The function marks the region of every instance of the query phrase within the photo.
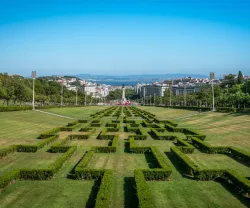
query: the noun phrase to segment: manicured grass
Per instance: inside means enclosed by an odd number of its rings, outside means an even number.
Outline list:
[[[50,129],[60,126],[66,125],[67,123],[72,121],[72,120],[45,114],[33,111],[18,111],[14,112],[0,112],[0,147],[8,146],[12,144],[19,144],[36,143],[37,141],[35,138],[39,136],[43,132]]]
[[[95,199],[93,191],[97,188],[95,180],[74,180],[67,178],[75,166],[86,152],[93,146],[107,146],[110,141],[97,139],[97,137],[107,122],[107,118],[102,118],[102,127],[97,127],[95,132],[86,140],[75,139],[68,142],[66,145],[73,146],[77,146],[77,149],[50,181],[18,181],[12,185],[0,194],[0,201],[1,207],[88,207]],[[173,171],[169,181],[155,181],[147,182],[156,207],[228,207],[249,207],[249,203],[237,193],[232,194],[225,185],[214,181],[196,181],[186,177],[185,172],[180,164],[170,153],[170,147],[174,145],[173,141],[165,140],[155,140],[148,134],[147,140],[137,140],[135,141],[138,146],[155,146],[170,160],[170,164]],[[109,133],[119,135],[118,147],[115,153],[95,153],[87,168],[101,168],[113,170],[113,177],[110,202],[110,207],[136,207],[135,185],[133,181],[134,173],[134,169],[149,168],[156,168],[156,163],[151,153],[143,154],[132,154],[128,152],[128,136],[134,134],[131,132],[124,132],[124,128],[126,124],[121,123],[121,127],[119,132]],[[249,131],[247,127],[249,124],[250,116],[245,115],[239,116],[217,113],[206,113],[187,118],[180,118],[197,112],[181,110],[153,107],[141,107],[144,109],[156,114],[163,119],[168,119],[176,121],[180,126],[187,127],[198,130],[208,136],[205,141],[215,145],[219,144],[220,140],[224,144],[235,146],[230,137],[234,133],[234,139],[237,134],[232,130],[230,134],[223,132],[223,125],[232,129],[236,126],[240,133],[243,142],[237,146],[241,147],[248,144],[249,138]],[[0,117],[0,121],[5,121],[4,125],[0,125],[0,142],[6,146],[19,143],[34,143],[38,142],[37,136],[45,130],[64,125],[73,120],[53,116],[31,111],[24,111],[22,112],[6,112],[10,119]],[[0,160],[0,175],[14,168],[25,167],[30,168],[34,167],[44,168],[54,162],[61,154],[50,153],[46,152],[53,143],[34,153],[14,153],[7,156]],[[249,178],[250,174],[250,168],[225,155],[211,154],[204,154],[195,149],[195,153],[187,155],[200,167],[209,168],[230,168]],[[106,107],[94,106],[90,107],[51,109],[45,111],[77,118],[82,115],[87,116]],[[58,140],[64,139],[70,134],[85,134],[78,132],[80,127],[72,132],[60,132]],[[174,133],[184,139],[185,135],[180,133]],[[144,128],[147,133],[151,130],[148,128]],[[215,121],[218,125],[213,125]],[[211,131],[215,131],[212,136]],[[217,138],[212,138],[214,134]],[[84,126],[89,124],[81,124]]]
[[[50,164],[55,163],[53,162],[63,154],[57,153],[50,153],[41,151],[37,151],[39,152],[34,153],[16,152],[12,154],[10,154],[0,160],[0,167],[1,167],[0,171],[0,175],[8,171],[19,168],[45,168],[49,166]]]
[[[57,114],[74,118],[78,119],[82,119],[87,118],[92,114],[98,111],[100,111],[109,107],[110,106],[88,106],[86,107],[82,107],[64,108],[56,108],[46,109],[42,110],[44,111]]]
[[[10,208],[47,207],[54,208],[69,207],[73,208],[78,207],[85,207],[95,181],[79,181],[64,179],[58,181],[54,180],[50,181],[21,181],[16,183],[12,185],[4,192],[0,196],[0,200],[1,208]]]
[[[141,108],[157,115],[161,112],[162,119],[168,119],[173,120],[178,123],[180,127],[187,127],[198,131],[208,136],[205,141],[215,146],[232,146],[240,148],[246,151],[250,152],[250,115],[242,114],[234,113],[236,114],[214,112],[198,113],[198,115],[196,111],[192,111],[179,109],[172,109],[160,107],[141,107]],[[188,115],[192,113],[196,115],[185,118],[180,118]]]
[[[193,153],[195,154],[190,154],[188,155],[199,167],[204,168],[210,169],[215,168],[215,169],[219,168],[224,169],[231,169],[237,171],[246,177],[250,177],[250,167],[246,166],[225,155],[219,154],[211,154],[197,153]]]
[[[219,208],[217,207],[226,208],[242,208],[247,206],[243,204],[229,192],[219,183],[212,181],[196,181],[188,179],[183,179],[178,181],[175,180],[167,182],[148,182],[149,188],[151,192],[156,207],[174,207],[191,208],[189,207],[196,208]]]

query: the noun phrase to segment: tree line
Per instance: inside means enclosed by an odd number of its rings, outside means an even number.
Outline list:
[[[21,76],[17,75],[11,75],[0,73],[0,96],[1,104],[9,106],[10,105],[31,105],[32,101],[33,91],[33,80],[30,78],[25,78]],[[63,105],[72,105],[76,104],[76,92],[69,90],[64,86],[62,87],[60,83],[53,81],[49,81],[38,77],[35,81],[35,97],[36,105],[57,105],[61,104],[61,96],[63,99]],[[78,101],[77,103],[81,105],[85,104],[85,98],[86,100],[86,104],[97,103],[99,99],[92,98],[91,95],[85,95],[83,88],[77,87],[77,95]]]
[[[237,77],[231,74],[226,76],[222,82],[218,85],[214,85],[214,89],[215,105],[217,107],[222,107],[245,108],[250,108],[250,79],[244,80],[243,76],[240,70]],[[212,90],[211,85],[208,84],[201,87],[199,92],[191,93],[179,96],[173,96],[169,88],[165,92],[163,97],[152,97],[150,102],[150,98],[146,98],[145,101],[141,99],[140,102],[147,104],[163,105],[182,106],[212,107]]]

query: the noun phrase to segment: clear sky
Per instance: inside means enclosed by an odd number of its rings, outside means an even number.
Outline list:
[[[107,1],[83,0],[79,1],[27,0],[0,0],[0,72],[18,73],[27,76],[32,70],[36,70],[39,75],[64,74],[112,74],[116,75],[129,74],[142,74],[191,73],[207,74],[211,71],[215,71],[217,75],[227,73],[237,73],[240,69],[245,74],[250,74],[250,0],[196,0],[150,1],[146,0],[142,1],[131,0],[121,1],[117,0]]]

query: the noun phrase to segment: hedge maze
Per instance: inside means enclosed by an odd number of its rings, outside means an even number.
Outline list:
[[[250,193],[250,182],[249,177],[245,177],[238,171],[227,169],[205,169],[200,167],[188,156],[196,151],[207,154],[223,154],[240,162],[247,166],[250,166],[250,154],[240,149],[230,146],[212,146],[206,142],[206,135],[200,133],[191,129],[178,127],[178,124],[169,120],[160,120],[152,113],[133,107],[117,107],[111,107],[93,114],[87,120],[79,120],[69,123],[65,126],[52,129],[43,133],[37,138],[38,142],[34,145],[13,145],[0,150],[0,158],[8,157],[8,155],[14,152],[26,152],[30,154],[35,154],[47,145],[51,154],[56,153],[62,155],[46,168],[15,168],[0,175],[0,189],[3,191],[14,183],[18,183],[19,180],[52,180],[56,177],[57,173],[64,164],[76,151],[80,151],[82,156],[71,171],[67,175],[68,180],[95,180],[98,185],[96,194],[94,196],[92,207],[112,207],[112,201],[117,196],[112,192],[114,184],[114,174],[116,174],[116,168],[91,168],[92,161],[95,155],[100,153],[110,155],[118,154],[124,156],[132,154],[135,155],[143,154],[150,158],[151,164],[146,168],[141,169],[137,168],[132,170],[133,174],[132,181],[134,189],[129,190],[134,196],[128,207],[150,208],[156,207],[155,202],[148,184],[149,181],[165,181],[166,184],[171,178],[173,170],[172,158],[179,162],[184,169],[185,174],[190,180],[203,181],[214,180],[234,186],[242,197],[249,199]],[[160,145],[170,144],[169,152],[162,152],[157,145],[148,145],[147,140],[164,140]],[[96,140],[87,150],[82,150],[80,145],[72,145],[72,141],[77,144],[90,140]],[[101,140],[106,141],[106,145],[97,145]],[[118,157],[115,157],[117,163],[121,162]],[[64,137],[60,137],[63,132]],[[128,171],[124,168],[124,172]],[[117,174],[121,177],[125,176]]]

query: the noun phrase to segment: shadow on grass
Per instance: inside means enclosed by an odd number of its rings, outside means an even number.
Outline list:
[[[165,152],[165,153],[168,158],[172,163],[173,165],[176,169],[182,176],[183,177],[189,179],[194,180],[192,176],[191,178],[191,176],[187,174],[187,169],[186,167],[182,165],[183,164],[179,162],[175,156],[174,158],[174,155],[170,152]]]
[[[245,197],[242,195],[241,194],[237,188],[232,184],[227,183],[225,180],[221,179],[217,179],[216,182],[220,183],[223,187],[235,197],[243,204],[247,207],[250,207],[250,202],[249,198]]]
[[[157,161],[153,155],[152,153],[144,153],[146,160],[150,169],[159,168],[158,162]]]
[[[96,199],[99,189],[101,181],[102,180],[95,180],[94,184],[91,190],[91,192],[89,196],[88,201],[86,203],[86,208],[91,208],[95,207],[95,203]]]
[[[129,148],[129,144],[128,139],[125,139],[124,142],[124,152],[126,153],[130,153]]]
[[[236,157],[232,156],[234,155],[228,154],[224,154],[226,155],[239,163],[247,167],[250,167],[250,163],[243,160],[243,159]]]
[[[138,200],[136,192],[136,187],[134,179],[134,177],[124,177],[124,207],[127,208],[137,208],[138,206]]]
[[[71,171],[67,174],[67,178],[70,179],[75,179],[74,173],[75,169],[82,159],[87,153],[87,151],[79,160],[74,166]]]

